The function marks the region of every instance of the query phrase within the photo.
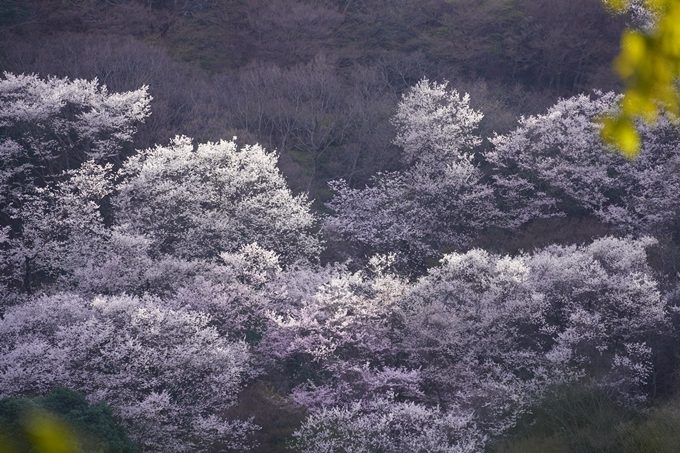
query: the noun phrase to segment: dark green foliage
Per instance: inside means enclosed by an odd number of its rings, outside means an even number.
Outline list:
[[[56,387],[47,395],[30,399],[5,398],[0,401],[0,434],[11,441],[15,447],[15,453],[29,453],[34,451],[26,435],[24,426],[25,418],[31,413],[37,411],[45,411],[56,416],[68,426],[75,434],[78,444],[78,452],[87,453],[140,453],[140,448],[128,438],[124,429],[115,423],[111,408],[103,402],[90,405],[82,394],[62,387]]]
[[[557,392],[533,409],[532,413],[522,418],[512,433],[506,438],[497,442],[488,448],[488,453],[677,453],[680,449],[680,401],[672,400],[646,411],[637,411],[626,407],[618,403],[605,391],[575,386]]]
[[[558,389],[519,421],[509,441],[496,446],[495,453],[605,453],[614,452],[621,441],[621,434],[627,425],[635,422],[639,414],[617,403],[613,397],[605,391],[581,386],[573,386],[568,388]]]

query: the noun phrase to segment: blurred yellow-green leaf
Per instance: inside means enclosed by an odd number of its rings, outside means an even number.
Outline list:
[[[62,421],[57,417],[44,411],[36,410],[28,414],[23,424],[27,435],[36,453],[76,453],[78,449],[77,443],[71,429]]]
[[[624,116],[620,116],[615,118],[607,117],[602,120],[603,125],[602,134],[604,141],[618,147],[627,157],[632,158],[637,154],[640,147],[640,138],[633,122]]]
[[[2,434],[0,434],[0,453],[16,453],[16,447],[10,437]]]
[[[627,31],[622,36],[620,53],[613,64],[615,69],[626,85],[620,111],[617,115],[601,119],[602,126],[601,135],[605,142],[611,144],[630,158],[635,157],[640,151],[640,138],[635,126],[635,121],[640,119],[650,124],[656,123],[660,108],[677,116],[679,112],[679,95],[677,82],[680,75],[680,0],[643,0],[643,5],[656,15],[655,24],[647,30]],[[626,9],[631,3],[627,0],[605,0],[606,4],[616,11],[620,12]]]

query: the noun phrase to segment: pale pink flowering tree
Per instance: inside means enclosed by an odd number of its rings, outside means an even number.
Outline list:
[[[362,189],[350,188],[344,181],[334,181],[330,185],[337,195],[327,204],[335,213],[326,219],[324,227],[330,237],[348,241],[373,252],[384,253],[400,252],[398,258],[418,263],[426,256],[436,253],[441,247],[454,248],[464,247],[481,231],[490,226],[513,228],[532,218],[550,215],[551,202],[528,181],[512,176],[497,177],[495,186],[475,158],[482,140],[475,132],[483,115],[469,107],[469,95],[460,96],[456,90],[447,89],[448,81],[441,84],[424,79],[414,86],[402,99],[393,120],[397,133],[393,143],[403,148],[402,156],[406,169],[400,172],[379,175],[375,177],[373,186]]]
[[[370,407],[356,402],[376,401],[391,394],[394,405],[409,401],[426,408],[439,407],[443,414],[472,414],[475,426],[488,434],[500,434],[514,425],[518,416],[555,386],[576,382],[606,388],[629,405],[641,400],[652,370],[651,352],[656,336],[667,329],[665,304],[646,261],[645,249],[654,241],[605,238],[587,246],[553,247],[515,257],[499,256],[476,249],[469,252],[445,255],[442,264],[412,285],[381,271],[348,272],[336,267],[314,276],[292,275],[285,278],[294,290],[283,287],[270,317],[271,322],[261,346],[274,363],[289,373],[295,400],[323,418],[309,420],[332,430],[335,417],[373,417]],[[384,269],[390,260],[373,260]]]
[[[5,72],[0,81],[0,141],[0,184],[3,189],[3,198],[25,192],[27,188],[36,183],[42,185],[57,178],[63,171],[74,169],[87,160],[102,162],[119,160],[124,144],[131,141],[138,123],[142,122],[150,115],[148,88],[144,86],[137,90],[123,93],[109,93],[105,86],[100,86],[96,79],[91,81],[52,77],[42,79],[35,75],[16,75]]]
[[[485,156],[495,167],[499,178],[512,176],[533,185],[550,196],[561,210],[586,212],[624,231],[637,234],[666,233],[676,228],[680,206],[677,195],[680,188],[680,136],[675,119],[663,115],[656,125],[639,124],[642,146],[638,157],[630,161],[601,143],[597,118],[616,111],[620,97],[612,93],[597,93],[593,96],[581,95],[559,101],[544,114],[521,119],[519,127],[508,134],[491,139],[496,148]]]
[[[30,396],[47,392],[56,385],[69,387],[85,394],[90,401],[106,401],[134,439],[147,451],[180,452],[188,450],[205,451],[215,442],[222,442],[233,448],[245,448],[246,436],[254,427],[249,421],[225,420],[221,411],[236,403],[236,395],[245,379],[254,374],[248,349],[244,342],[228,340],[211,327],[209,315],[148,296],[141,298],[126,296],[85,298],[67,293],[33,299],[22,305],[9,308],[0,322],[0,396]]]
[[[176,137],[166,146],[160,146],[142,151],[125,162],[121,171],[122,181],[116,188],[118,192],[113,201],[116,212],[116,222],[127,232],[144,235],[151,240],[151,252],[153,256],[168,255],[184,259],[213,259],[223,252],[232,253],[244,246],[256,242],[262,247],[277,253],[284,264],[317,259],[321,244],[313,232],[315,219],[304,196],[293,196],[276,165],[278,155],[266,152],[259,145],[247,146],[239,149],[233,141],[199,144],[195,150],[188,137]]]

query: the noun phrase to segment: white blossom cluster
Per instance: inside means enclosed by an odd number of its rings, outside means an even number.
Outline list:
[[[260,146],[246,146],[239,150],[234,141],[200,144],[194,152],[190,138],[177,136],[170,144],[143,151],[126,161],[121,172],[124,181],[116,188],[118,193],[114,200],[118,222],[127,231],[145,235],[151,239],[153,253],[164,253],[188,259],[205,259],[215,255],[217,251],[234,252],[243,246],[253,242],[278,253],[288,263],[315,259],[320,250],[319,242],[313,235],[304,233],[312,228],[315,221],[309,210],[309,203],[301,196],[293,197],[276,165],[277,155],[265,152]]]
[[[493,226],[512,228],[518,226],[533,218],[549,216],[552,202],[531,183],[514,175],[498,176],[495,186],[476,160],[475,150],[481,143],[481,138],[474,133],[483,116],[469,107],[469,95],[460,96],[456,90],[447,90],[447,85],[422,80],[405,95],[393,120],[398,132],[393,143],[403,148],[403,161],[408,166],[404,171],[376,176],[373,186],[362,189],[351,188],[343,181],[334,181],[329,184],[337,195],[327,204],[335,213],[325,220],[324,228],[330,237],[352,242],[368,248],[374,253],[400,252],[398,258],[416,262],[441,247],[456,248],[464,247],[483,229]]]
[[[602,144],[599,137],[599,126],[596,120],[601,116],[615,112],[620,98],[612,92],[591,97],[582,95],[560,101],[545,114],[522,119],[518,128],[509,134],[491,139],[496,148],[485,157],[497,168],[498,175],[516,174],[545,193],[563,210],[575,206],[628,233],[639,234],[660,234],[676,228],[680,212],[680,203],[675,195],[680,188],[680,132],[677,126],[677,119],[663,115],[655,125],[640,124],[642,147],[639,157],[631,161]]]
[[[311,415],[299,431],[294,434],[298,440],[299,451],[306,453],[333,453],[341,450],[350,453],[367,453],[377,451],[393,453],[407,453],[424,451],[434,453],[476,453],[482,450],[486,439],[476,427],[469,413],[453,411],[445,412],[408,402],[395,402],[390,396],[370,401],[358,401],[347,407],[328,408]]]
[[[390,394],[393,402],[411,401],[428,407],[453,408],[460,414],[472,413],[475,424],[487,433],[497,434],[514,425],[516,418],[548,388],[584,379],[594,386],[608,388],[627,404],[642,396],[651,371],[651,348],[645,342],[666,327],[666,306],[646,261],[645,248],[655,243],[650,238],[637,241],[607,237],[583,247],[553,247],[512,258],[475,249],[467,253],[445,255],[442,265],[412,284],[386,274],[349,273],[340,269],[327,274],[323,284],[315,280],[301,298],[299,288],[285,306],[285,313],[271,313],[272,325],[265,335],[264,350],[281,364],[300,363],[293,398],[321,417],[312,423],[319,423],[325,417],[344,415],[358,401],[376,401]],[[339,412],[327,412],[330,407],[343,409]]]
[[[130,140],[134,123],[149,114],[146,87],[132,93],[110,94],[93,82],[6,75],[2,85],[2,124],[5,149],[18,149],[28,158],[35,152],[48,160],[31,163],[36,168],[75,150],[82,151],[82,163],[43,181],[19,181],[24,185],[4,213],[15,222],[3,228],[1,254],[3,290],[0,325],[0,396],[34,396],[60,384],[84,393],[92,401],[106,401],[144,451],[205,451],[217,444],[234,449],[246,448],[255,426],[248,420],[226,420],[223,415],[247,380],[256,375],[250,346],[242,339],[259,335],[267,317],[262,288],[287,266],[297,266],[316,261],[321,247],[307,200],[292,195],[276,165],[277,156],[253,145],[239,149],[233,142],[200,144],[195,151],[190,139],[178,136],[168,145],[146,150],[123,162],[118,172],[105,159],[121,151],[121,142]],[[81,139],[88,147],[70,148],[59,141],[60,134]],[[8,142],[14,136],[24,137],[21,146]],[[9,162],[7,169],[25,171]],[[55,138],[45,143],[43,135]]]
[[[5,198],[17,191],[22,194],[36,183],[44,183],[57,177],[61,171],[77,168],[79,164],[87,160],[105,162],[119,157],[124,143],[132,141],[138,123],[143,122],[150,114],[150,97],[146,85],[135,91],[109,94],[105,86],[100,86],[97,80],[88,81],[80,79],[71,80],[52,77],[45,80],[35,75],[16,75],[5,72],[0,81],[0,127],[3,131],[0,141],[0,185],[3,204],[9,202]]]
[[[52,296],[44,296],[6,310],[0,325],[0,396],[32,395],[46,393],[54,386],[66,386],[84,392],[91,401],[106,401],[125,424],[131,436],[146,449],[153,451],[183,452],[189,449],[204,450],[217,440],[237,448],[244,447],[245,435],[254,428],[246,421],[225,421],[218,416],[219,412],[232,405],[243,380],[254,372],[246,343],[230,341],[219,335],[216,329],[209,326],[211,319],[206,313],[194,311],[187,307],[176,307],[150,296],[145,297],[119,296],[86,298],[70,293],[62,293]]]

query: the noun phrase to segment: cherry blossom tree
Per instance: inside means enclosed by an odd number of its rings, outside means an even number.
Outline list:
[[[350,273],[341,265],[320,270],[302,269],[295,272],[282,274],[281,279],[271,282],[269,326],[258,350],[272,362],[269,366],[281,368],[290,378],[294,400],[312,409],[343,403],[391,391],[399,395],[419,394],[419,372],[400,368],[393,359],[399,334],[395,329],[395,303],[406,288],[406,283],[397,278],[382,274],[373,278],[364,272]]]
[[[398,366],[402,317],[396,303],[408,287],[407,283],[383,272],[390,262],[390,257],[376,257],[371,262],[371,269],[357,273],[350,273],[340,265],[317,271],[299,270],[286,276],[282,283],[276,283],[273,288],[285,284],[271,306],[280,308],[270,314],[271,325],[258,349],[276,365],[283,367],[295,387],[292,393],[296,402],[307,407],[312,412],[295,435],[298,450],[305,452],[331,452],[341,448],[345,451],[364,452],[377,450],[395,452],[419,451],[448,452],[474,452],[482,448],[486,437],[477,429],[471,412],[452,408],[448,411],[413,402],[423,396],[419,371]]]
[[[38,283],[88,294],[124,292],[170,294],[199,276],[215,282],[222,280],[227,269],[245,266],[244,256],[259,256],[266,262],[276,262],[276,266],[317,260],[321,246],[314,232],[315,219],[303,197],[293,197],[275,165],[276,156],[267,154],[258,145],[238,150],[233,142],[201,145],[195,152],[188,138],[177,138],[170,146],[147,150],[128,160],[116,176],[109,167],[87,162],[79,169],[68,172],[61,181],[22,196],[23,204],[17,212],[22,221],[22,234],[5,240],[7,247],[0,255],[3,259],[7,285],[31,292]],[[111,225],[106,225],[101,213],[110,198],[114,201],[108,209],[114,218]],[[253,274],[243,286],[258,286],[257,280],[265,277]],[[254,273],[259,261],[249,263]]]
[[[409,351],[410,368],[419,367],[426,394],[435,395],[438,404],[454,404],[477,411],[478,422],[488,430],[498,433],[513,425],[516,416],[548,388],[561,383],[577,381],[610,388],[624,400],[632,400],[644,394],[644,386],[651,375],[651,346],[656,335],[667,328],[665,305],[646,260],[645,248],[655,241],[647,239],[637,241],[607,237],[587,246],[549,247],[530,255],[502,257],[479,250],[445,256],[442,266],[433,270],[414,287],[405,302],[411,308],[402,347]]]
[[[77,291],[82,294],[107,294],[127,292],[143,292],[153,282],[155,292],[161,292],[167,288],[167,281],[158,278],[162,267],[168,278],[177,277],[178,271],[171,272],[172,268],[189,266],[176,262],[154,262],[149,256],[150,241],[143,236],[126,233],[116,226],[110,227],[105,224],[102,213],[105,200],[113,193],[115,185],[114,175],[109,164],[103,166],[87,160],[80,168],[66,172],[59,180],[43,188],[34,188],[32,193],[20,196],[21,204],[15,211],[17,219],[21,220],[21,233],[7,236],[4,249],[0,250],[3,268],[3,281],[8,289],[29,294],[38,289],[44,292],[63,290]],[[190,273],[186,268],[184,274]]]
[[[21,220],[21,234],[6,239],[7,249],[1,252],[4,268],[3,276],[8,286],[21,288],[30,294],[37,276],[46,281],[53,281],[65,272],[70,274],[85,265],[88,258],[96,254],[110,235],[104,225],[100,210],[102,200],[112,192],[111,165],[101,166],[87,160],[79,169],[68,171],[59,185],[52,184],[44,188],[34,188],[31,194],[22,194],[20,207],[16,209],[16,217]]]
[[[403,149],[404,171],[377,175],[372,186],[357,190],[341,180],[330,184],[336,194],[324,226],[329,235],[379,253],[358,269],[351,263],[318,264],[321,246],[309,200],[292,194],[276,166],[277,156],[256,145],[239,147],[232,141],[198,144],[183,136],[125,159],[117,172],[109,162],[132,132],[134,123],[121,106],[120,130],[85,107],[77,111],[56,101],[50,117],[21,135],[5,117],[5,149],[14,149],[29,164],[26,182],[9,176],[4,187],[27,182],[7,212],[15,223],[0,230],[0,254],[6,286],[28,292],[16,305],[3,302],[0,323],[0,396],[34,396],[60,384],[85,393],[91,401],[106,400],[146,451],[207,451],[217,443],[228,448],[245,449],[252,422],[223,418],[245,381],[263,371],[282,377],[279,387],[310,414],[294,435],[300,451],[473,452],[482,450],[489,437],[506,432],[529,407],[559,385],[575,383],[606,389],[628,405],[644,400],[658,337],[667,331],[667,307],[647,262],[646,249],[656,242],[643,234],[672,231],[678,219],[678,132],[670,115],[642,130],[643,148],[637,160],[628,162],[599,143],[596,117],[617,108],[615,94],[563,99],[546,114],[522,119],[517,130],[493,139],[494,149],[483,153],[475,129],[481,118],[456,91],[424,79],[404,97],[393,120],[397,132],[394,143]],[[581,246],[554,246],[514,256],[501,256],[478,249],[443,254],[439,263],[411,281],[396,271],[411,270],[430,254],[467,246],[478,231],[490,227],[514,228],[530,219],[576,210],[590,213],[636,236],[602,238]],[[110,100],[95,83],[6,75],[2,87],[45,84]],[[44,138],[71,120],[66,136],[85,140],[70,149]],[[143,90],[120,101],[136,103],[137,121],[143,120],[148,99]],[[28,111],[29,102],[16,95],[11,108]],[[78,164],[58,175],[67,154]],[[28,152],[47,149],[44,163]],[[35,97],[31,109],[41,110],[40,101]],[[38,181],[38,169],[51,176]]]
[[[117,162],[136,130],[136,125],[148,118],[150,97],[145,86],[133,92],[110,93],[95,80],[91,81],[54,78],[42,79],[35,75],[17,75],[5,73],[0,80],[0,210],[2,234],[0,257],[3,279],[11,287],[22,287],[27,292],[31,291],[36,277],[50,282],[63,271],[70,272],[83,263],[83,256],[90,256],[95,242],[106,236],[101,218],[101,200],[111,194],[112,184],[106,175],[111,172],[111,167],[98,167],[95,163]],[[59,186],[54,185],[61,180],[65,182]]]
[[[220,442],[230,448],[245,448],[246,435],[254,428],[250,422],[223,419],[222,410],[236,403],[236,396],[244,380],[253,375],[248,348],[243,341],[231,341],[220,335],[210,324],[210,316],[183,306],[177,306],[153,297],[140,298],[127,296],[85,298],[67,293],[33,299],[22,305],[9,308],[0,321],[0,396],[29,396],[48,392],[54,386],[65,386],[84,393],[90,401],[106,401],[123,422],[131,436],[146,451],[181,452],[189,450],[205,451],[215,442]]]
[[[3,191],[3,206],[8,205],[10,194],[23,193],[35,184],[42,186],[58,177],[62,172],[77,168],[82,163],[88,160],[103,162],[119,159],[124,145],[132,140],[137,125],[150,115],[150,98],[146,85],[135,91],[119,93],[109,93],[105,86],[100,86],[97,80],[88,81],[80,79],[71,80],[53,77],[42,79],[35,75],[17,75],[5,72],[0,82],[0,185]]]
[[[346,407],[329,408],[310,415],[301,428],[294,433],[300,452],[331,453],[341,450],[350,453],[366,453],[376,451],[382,451],[392,453],[405,453],[419,451],[435,453],[474,453],[482,450],[486,440],[485,436],[477,429],[470,413],[451,411],[447,413],[409,402],[396,402],[391,398],[387,397],[369,401],[358,401]]]
[[[481,143],[481,138],[474,134],[479,122],[483,118],[483,114],[472,110],[469,105],[469,95],[460,96],[456,90],[447,90],[448,82],[438,83],[423,79],[405,94],[392,121],[398,130],[393,143],[403,148],[403,161],[409,165],[420,161],[429,166],[438,166],[445,163],[463,160],[470,161],[472,157],[472,149]]]
[[[491,139],[496,148],[485,156],[496,168],[497,174],[506,177],[510,175],[533,185],[553,198],[562,211],[580,210],[592,214],[626,232],[641,234],[653,234],[671,232],[677,224],[680,205],[676,195],[680,189],[679,154],[680,133],[676,125],[677,121],[670,116],[662,116],[654,126],[640,124],[641,148],[637,158],[630,161],[602,144],[599,134],[600,126],[596,119],[616,112],[620,97],[613,93],[597,94],[593,97],[581,95],[559,101],[544,114],[522,119],[518,128],[508,134]]]
[[[265,152],[259,145],[248,146],[238,149],[234,141],[200,144],[195,150],[188,137],[177,137],[167,146],[160,146],[142,151],[126,161],[121,171],[122,181],[117,187],[118,192],[113,201],[118,225],[127,232],[144,235],[151,240],[151,253],[155,258],[163,254],[185,259],[213,259],[223,252],[232,253],[244,246],[256,242],[262,247],[280,254],[282,263],[315,260],[320,252],[320,243],[314,233],[315,219],[309,209],[310,205],[303,195],[293,197],[276,165],[277,155]]]
[[[549,215],[550,201],[528,181],[512,176],[499,178],[495,187],[476,162],[475,149],[482,141],[475,131],[483,115],[470,108],[468,95],[460,96],[457,91],[447,89],[447,81],[441,84],[424,79],[414,86],[403,98],[393,119],[398,132],[393,143],[403,148],[403,162],[408,166],[404,171],[376,176],[373,186],[362,189],[353,189],[340,180],[329,184],[337,195],[327,204],[335,213],[325,221],[325,229],[331,237],[345,240],[378,253],[402,252],[401,259],[409,259],[418,262],[442,247],[460,248],[466,245],[482,230],[490,226],[510,228],[518,226],[531,218]]]
[[[651,239],[634,240],[606,237],[586,246],[550,247],[534,253],[512,257],[496,255],[480,250],[445,255],[441,264],[412,285],[385,272],[388,258],[374,259],[375,269],[352,274],[341,268],[328,268],[326,272],[284,277],[288,287],[277,284],[280,300],[272,303],[271,321],[258,350],[289,376],[294,399],[316,415],[309,417],[309,430],[299,435],[308,440],[312,432],[336,446],[333,433],[344,418],[350,424],[398,409],[406,400],[429,410],[437,407],[441,417],[471,415],[474,425],[489,436],[505,432],[530,405],[540,400],[548,389],[574,382],[607,389],[628,405],[640,402],[652,371],[652,348],[658,335],[668,329],[664,302],[646,260],[645,248],[654,243]],[[371,401],[384,401],[382,412],[371,409]],[[348,435],[347,446],[355,439]],[[384,409],[394,402],[394,409]]]

